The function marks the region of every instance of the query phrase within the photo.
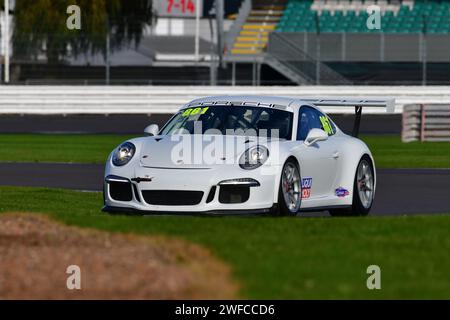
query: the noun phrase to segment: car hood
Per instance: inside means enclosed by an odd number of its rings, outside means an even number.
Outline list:
[[[280,139],[267,138],[249,137],[226,135],[170,135],[165,136],[145,137],[140,154],[140,165],[146,167],[171,168],[207,168],[217,164],[229,164],[238,163],[239,158],[245,150],[253,146],[262,145],[266,147],[270,150],[270,144]]]

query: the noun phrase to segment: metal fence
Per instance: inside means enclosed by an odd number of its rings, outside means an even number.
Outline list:
[[[421,141],[450,141],[450,104],[414,104],[412,105],[405,105],[403,110],[402,127],[402,142]]]
[[[413,34],[366,33],[308,33],[296,32],[294,33],[283,33],[284,37],[299,47],[311,57],[315,58],[319,57],[321,61],[328,62],[332,61],[349,62],[421,62],[425,59],[428,62],[450,62],[450,34],[423,34],[419,33]],[[269,42],[269,50],[273,43]]]
[[[283,72],[283,68],[286,68],[285,75],[292,73],[292,80],[295,80],[295,74],[298,78],[297,83],[300,84],[306,83],[311,84],[323,84],[348,85],[352,83],[320,61],[320,57],[312,57],[305,52],[298,44],[294,42],[285,34],[276,32],[270,35],[270,44],[267,50],[266,60],[274,69],[280,68],[279,72]]]

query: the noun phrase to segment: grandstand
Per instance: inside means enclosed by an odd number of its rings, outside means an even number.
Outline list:
[[[290,0],[277,27],[278,32],[319,32],[344,32],[355,32],[418,33],[423,32],[426,24],[426,33],[450,33],[450,2],[444,1],[407,0],[403,1],[371,0],[318,0],[312,1]],[[368,29],[366,23],[368,16],[367,7],[374,4],[380,6],[382,17],[381,29]],[[316,15],[320,18],[316,22]]]
[[[231,51],[232,54],[259,54],[264,50],[267,45],[269,32],[270,33],[274,31],[285,11],[287,0],[278,0],[274,1],[262,0],[254,0],[252,4],[251,10],[245,22],[240,29],[239,35],[236,40]]]
[[[345,84],[377,85],[408,84],[450,84],[450,0],[230,0],[224,1],[225,15],[222,28],[224,33],[217,32],[219,23],[215,21],[214,0],[203,0],[203,11],[197,33],[196,18],[158,16],[155,23],[143,28],[142,38],[138,45],[131,44],[115,50],[106,55],[102,52],[62,57],[58,63],[49,63],[42,52],[35,57],[21,58],[12,51],[11,66],[11,83],[16,84],[39,84],[54,83],[77,84],[109,84],[196,85],[220,84],[225,85],[286,85],[323,84],[328,85]],[[381,29],[370,29],[367,25],[368,15],[367,10],[370,5],[378,5],[381,13]],[[27,48],[30,40],[27,36],[22,47]],[[108,64],[108,81],[105,75]],[[222,43],[218,46],[220,33]],[[221,52],[224,59],[218,58]]]
[[[450,33],[450,1],[404,0],[281,0],[272,1],[262,0],[253,0],[251,9],[245,22],[241,27],[241,31],[234,44],[231,53],[236,54],[259,54],[266,48],[269,34],[273,31],[282,32],[335,33],[345,32],[350,33],[415,33],[446,34]],[[382,18],[381,29],[369,29],[366,23],[369,16],[366,9],[372,5],[376,5],[380,7]]]
[[[247,1],[243,2],[239,15],[247,15],[246,19],[241,18],[241,34],[236,37],[233,48],[228,55],[228,60],[237,63],[260,63],[274,70],[296,84],[347,84],[351,82],[358,85],[362,82],[382,84],[405,83],[449,83],[445,76],[450,70],[450,1],[428,0],[307,0],[270,1],[274,8],[263,13],[259,11],[260,2],[253,0],[251,10],[243,10]],[[376,4],[380,10],[381,28],[369,28],[367,24],[369,16],[368,8]],[[241,36],[251,28],[254,35],[249,38]],[[264,18],[256,19],[256,13],[265,14]]]

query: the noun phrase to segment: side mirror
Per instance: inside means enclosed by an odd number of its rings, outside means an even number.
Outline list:
[[[310,130],[304,142],[306,144],[305,145],[309,146],[315,143],[320,141],[324,141],[328,139],[328,135],[324,130],[316,128],[314,128]]]
[[[145,135],[150,136],[156,136],[158,134],[159,130],[159,126],[156,124],[152,124],[148,126],[144,129],[144,131]]]

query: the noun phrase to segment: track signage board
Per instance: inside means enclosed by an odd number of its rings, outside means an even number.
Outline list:
[[[202,16],[203,12],[203,0],[198,1],[196,0],[153,0],[154,7],[157,12],[158,16],[163,17],[168,17],[191,18],[195,18],[197,10],[197,2],[200,7],[199,11]]]

